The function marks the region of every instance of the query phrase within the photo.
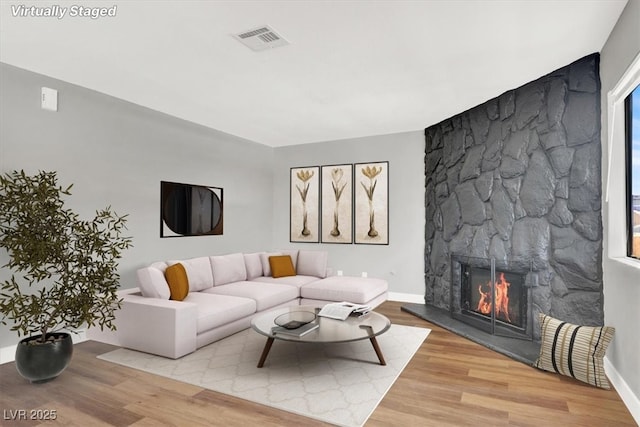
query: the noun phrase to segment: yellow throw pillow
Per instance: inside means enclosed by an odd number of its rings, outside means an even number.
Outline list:
[[[603,360],[606,350],[614,335],[615,328],[604,326],[599,327],[574,325],[539,313],[539,317],[541,329],[541,347],[539,357],[534,366],[540,369],[565,375],[601,388],[609,389],[610,385],[605,374]]]
[[[273,278],[291,276],[295,276],[296,272],[292,262],[292,259],[290,255],[282,255],[278,256],[269,256],[269,262]]]
[[[184,300],[188,294],[189,290],[189,284],[187,274],[184,266],[180,262],[166,268],[165,273],[165,277],[170,289],[170,299],[180,301]]]

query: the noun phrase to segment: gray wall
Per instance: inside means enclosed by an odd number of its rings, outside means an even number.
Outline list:
[[[370,277],[380,277],[389,281],[389,292],[419,295],[424,293],[423,263],[422,254],[424,247],[424,177],[423,164],[424,138],[422,132],[405,133],[284,147],[275,149],[273,235],[274,247],[292,247],[302,249],[321,249],[329,251],[329,265],[334,271],[343,270],[345,275],[359,275],[365,270]],[[389,245],[289,243],[289,174],[292,167],[372,162],[389,160]]]
[[[97,209],[110,205],[119,214],[129,214],[128,227],[135,246],[125,253],[120,265],[121,287],[136,287],[135,269],[156,260],[228,253],[238,251],[262,250],[271,246],[273,201],[272,193],[273,149],[169,116],[86,89],[0,63],[0,173],[22,168],[29,173],[45,170],[57,170],[60,184],[75,184],[68,202],[82,217],[91,217]],[[160,180],[224,187],[224,234],[220,236],[169,238],[159,238]],[[52,112],[39,109],[40,86],[58,89],[59,111]],[[17,342],[17,336],[2,325],[0,329],[0,348]],[[0,253],[0,265],[6,263],[7,253]],[[4,268],[0,273],[0,279],[8,277]]]
[[[638,329],[640,322],[640,262],[624,259],[624,231],[619,225],[624,223],[624,157],[619,154],[624,142],[619,138],[614,141],[614,159],[611,164],[611,178],[609,200],[606,200],[607,192],[603,192],[604,251],[603,259],[605,324],[616,327],[616,333],[608,352],[608,359],[627,384],[635,399],[636,420],[640,422],[640,341]],[[603,183],[607,184],[609,158],[608,117],[611,112],[608,110],[607,95],[617,84],[634,59],[640,54],[640,0],[630,0],[601,52],[602,116],[602,169]]]

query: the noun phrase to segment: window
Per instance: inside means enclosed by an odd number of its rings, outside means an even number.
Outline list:
[[[636,123],[640,113],[640,106],[637,101],[640,96],[640,54],[638,54],[611,90],[607,92],[607,117],[606,121],[607,129],[606,152],[602,153],[607,159],[606,173],[604,187],[604,200],[607,214],[604,218],[606,222],[603,239],[605,254],[608,258],[640,270],[640,251],[636,250],[637,255],[633,256],[633,191],[632,186],[635,178],[636,184],[640,175],[640,170],[636,167],[634,174],[636,178],[632,177],[633,152],[636,156],[635,165],[639,165],[637,156],[640,150],[637,144],[640,131],[636,125],[635,136],[632,137],[632,115],[636,116]],[[633,137],[636,141],[635,149],[632,142]],[[634,97],[636,101],[635,106],[631,104]],[[636,196],[638,191],[636,186]]]
[[[626,97],[625,102],[626,142],[626,168],[627,182],[626,186],[627,200],[627,228],[628,244],[627,255],[631,257],[640,259],[640,86],[638,86]]]

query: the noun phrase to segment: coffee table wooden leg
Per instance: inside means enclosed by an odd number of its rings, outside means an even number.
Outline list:
[[[381,365],[386,365],[386,362],[384,358],[376,338],[373,334],[372,327],[369,325],[360,325],[360,328],[365,329],[367,329],[368,333],[370,337],[370,341],[374,349],[379,360]]]
[[[267,341],[263,350],[261,357],[257,366],[258,368],[262,368],[267,357],[271,347],[274,341],[274,338],[270,337],[266,339],[268,340]]]
[[[386,362],[384,358],[378,343],[375,336],[370,338],[370,341],[374,349],[379,360],[381,365],[386,365]]]

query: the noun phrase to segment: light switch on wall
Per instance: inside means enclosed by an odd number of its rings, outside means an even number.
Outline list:
[[[45,87],[41,87],[41,105],[42,109],[53,111],[57,111],[57,104],[58,92],[57,90]]]

